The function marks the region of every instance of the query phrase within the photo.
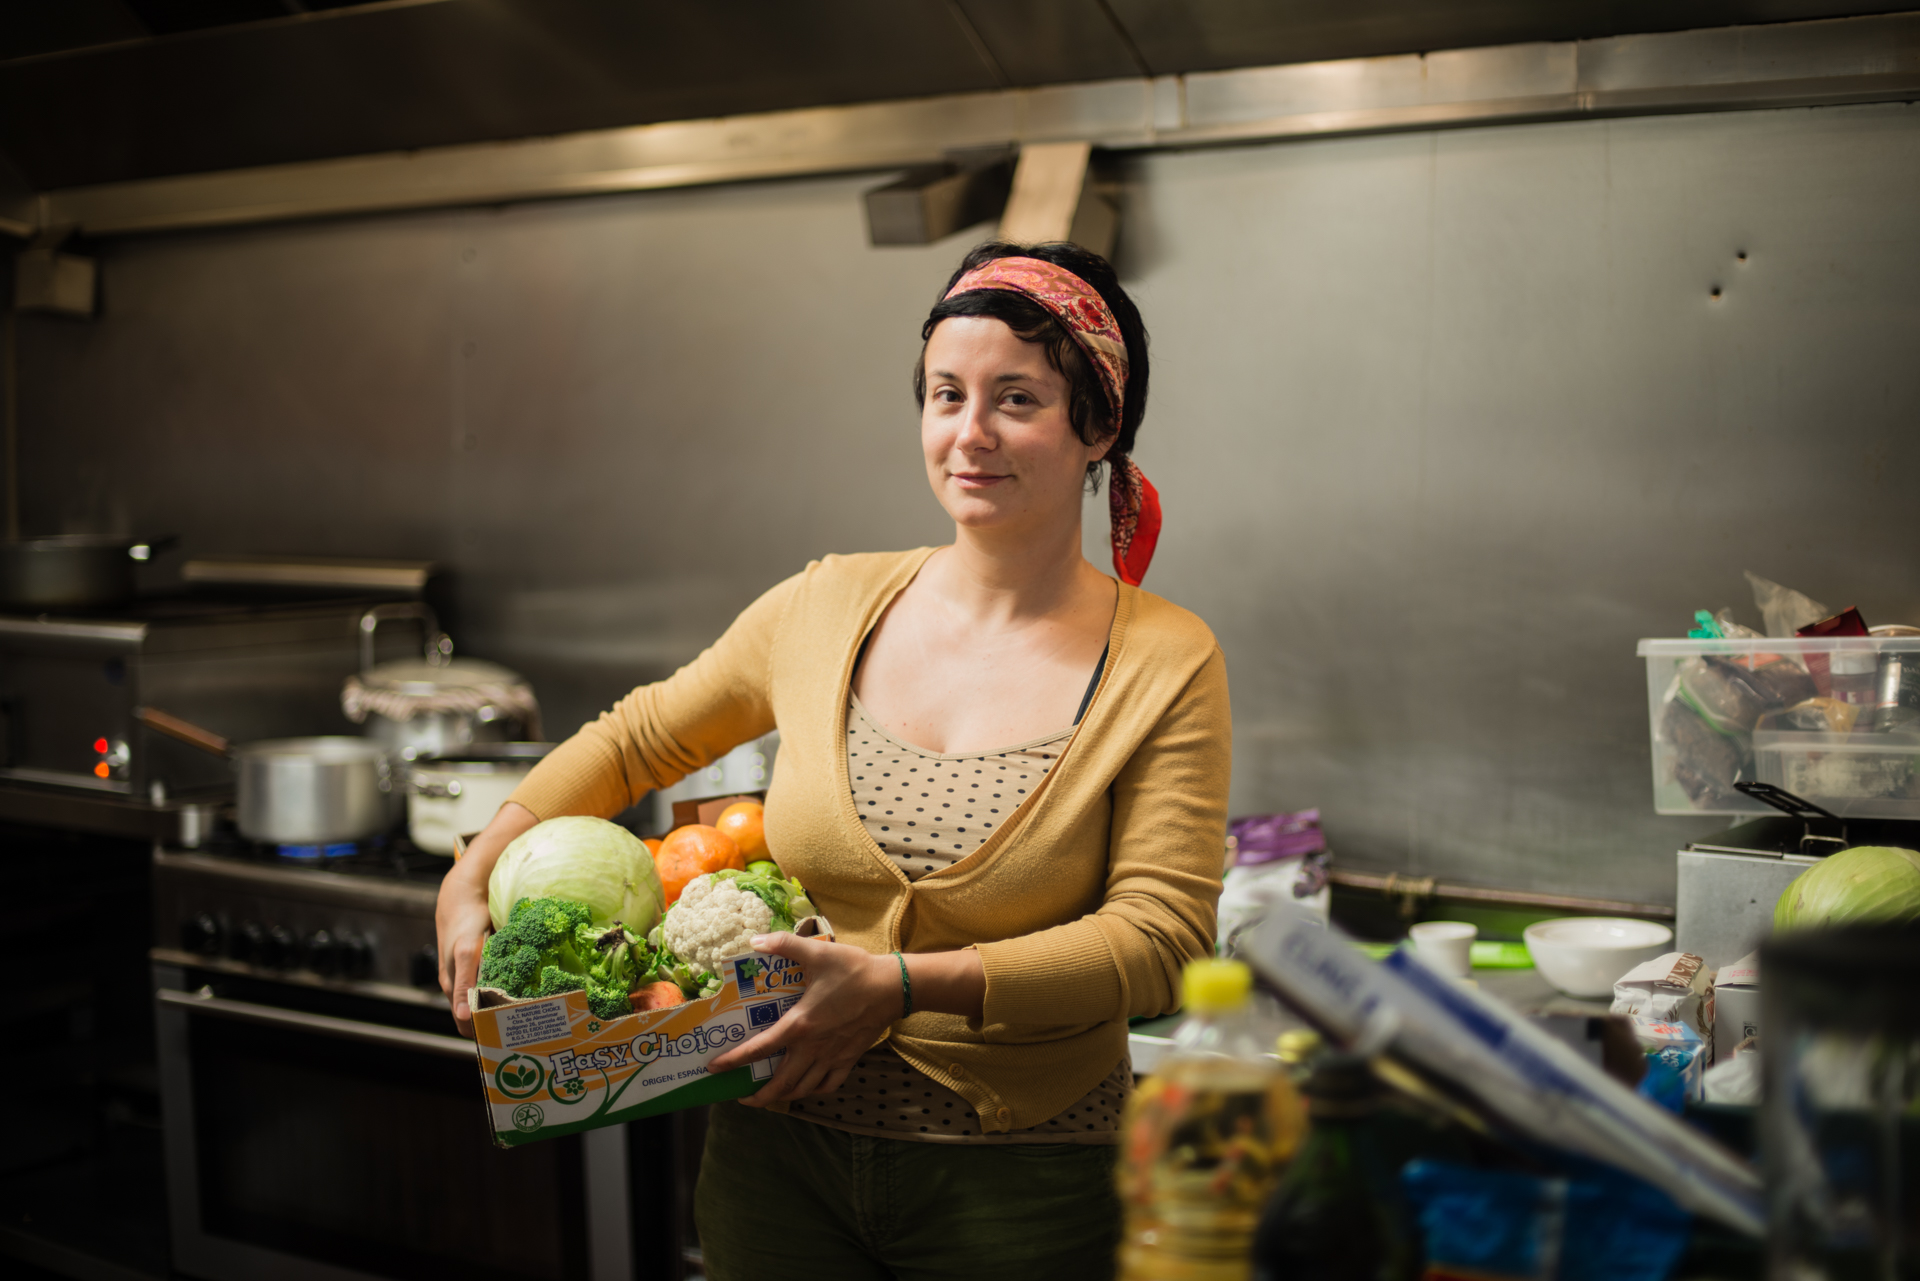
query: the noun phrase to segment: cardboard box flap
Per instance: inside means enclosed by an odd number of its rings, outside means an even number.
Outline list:
[[[1733,987],[1758,987],[1760,982],[1759,971],[1759,952],[1756,950],[1740,960],[1729,965],[1721,967],[1715,979],[1716,988]]]

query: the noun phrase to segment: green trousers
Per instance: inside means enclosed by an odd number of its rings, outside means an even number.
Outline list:
[[[1068,1144],[938,1144],[858,1135],[729,1102],[712,1106],[696,1197],[696,1218],[708,1281],[935,1281],[988,1278],[992,1281],[1111,1279],[1122,1219],[1113,1180],[1118,1147]]]

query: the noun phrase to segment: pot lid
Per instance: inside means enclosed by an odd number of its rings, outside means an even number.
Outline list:
[[[377,714],[399,723],[421,715],[447,712],[472,714],[489,711],[519,716],[537,733],[538,705],[531,688],[523,678],[509,669],[480,660],[452,659],[437,664],[414,660],[381,664],[345,680],[341,697],[343,712],[356,724],[364,723],[370,714]]]
[[[452,748],[429,755],[420,755],[414,759],[415,769],[460,769],[499,766],[530,766],[542,759],[556,747],[552,742],[514,741],[510,742],[479,742]]]
[[[353,678],[369,690],[391,691],[416,696],[425,696],[448,690],[484,687],[526,685],[524,678],[507,668],[484,660],[453,658],[437,664],[421,660],[402,660],[379,664]]]

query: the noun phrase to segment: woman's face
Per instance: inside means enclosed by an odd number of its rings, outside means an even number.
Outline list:
[[[1075,434],[1068,415],[1069,387],[1066,377],[1050,365],[1042,345],[1020,340],[1003,321],[984,317],[951,317],[939,323],[927,343],[924,362],[926,393],[920,428],[929,481],[938,500],[959,525],[975,529],[1010,528],[1069,519],[1077,523],[1087,465],[1104,457],[1108,444],[1086,445]]]

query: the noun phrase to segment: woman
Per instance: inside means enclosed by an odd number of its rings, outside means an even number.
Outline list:
[[[718,1072],[784,1051],[774,1078],[755,1096],[713,1108],[696,1205],[707,1272],[716,1279],[1099,1276],[1110,1272],[1120,1222],[1111,1173],[1129,1074],[1127,1018],[1175,1009],[1181,968],[1211,948],[1221,869],[1230,750],[1225,664],[1211,634],[1193,615],[1137,589],[1160,525],[1157,497],[1129,458],[1148,389],[1146,331],[1106,261],[1071,245],[991,244],[970,252],[925,323],[915,383],[928,483],[956,525],[951,546],[823,560],[766,593],[704,654],[667,680],[638,689],[546,758],[447,877],[438,908],[442,979],[461,1025],[487,924],[486,879],[505,844],[543,817],[612,813],[777,725],[783,746],[765,811],[768,843],[784,872],[805,882],[838,942],[765,935],[754,946],[799,961],[811,985],[778,1025],[712,1063]],[[1118,583],[1081,556],[1082,492],[1108,469]]]

